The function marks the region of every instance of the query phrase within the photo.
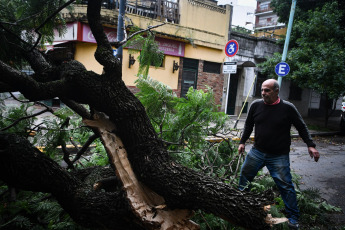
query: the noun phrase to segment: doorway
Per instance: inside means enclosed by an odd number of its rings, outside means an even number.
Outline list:
[[[238,78],[239,74],[237,73],[239,72],[238,70],[236,74],[230,74],[230,78],[228,88],[229,92],[228,93],[228,98],[227,109],[226,114],[230,115],[234,115],[235,113],[236,98],[237,94],[238,82]]]
[[[193,87],[195,90],[197,87],[197,82],[198,70],[199,60],[193,59],[184,58],[183,61],[182,81],[181,84],[181,97],[186,97],[186,95],[190,87]]]

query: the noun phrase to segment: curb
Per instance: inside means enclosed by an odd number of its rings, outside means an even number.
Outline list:
[[[341,133],[340,131],[337,131],[333,132],[324,132],[314,133],[310,133],[311,137],[322,136],[329,136],[340,135]],[[292,133],[291,138],[296,138],[300,137],[299,134],[293,134]]]

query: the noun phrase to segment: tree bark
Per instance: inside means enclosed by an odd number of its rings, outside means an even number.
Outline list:
[[[120,187],[116,188],[116,182],[110,191],[93,190],[93,184],[103,177],[99,177],[89,176],[93,173],[97,175],[105,176],[116,175],[112,169],[103,169],[103,173],[95,173],[96,169],[90,169],[83,173],[74,172],[70,173],[58,165],[57,163],[35,148],[24,138],[11,134],[0,134],[0,179],[13,187],[25,190],[50,193],[54,196],[62,207],[70,214],[73,219],[81,225],[90,228],[100,228],[105,227],[109,229],[129,229],[138,230],[143,229],[140,225],[140,221],[136,219],[129,207],[124,191]]]

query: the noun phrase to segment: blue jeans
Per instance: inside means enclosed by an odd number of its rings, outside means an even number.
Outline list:
[[[253,147],[249,152],[243,164],[241,169],[241,173],[239,183],[239,188],[241,191],[245,190],[250,191],[250,181],[251,183],[259,170],[266,166],[279,189],[280,193],[285,205],[285,210],[287,214],[287,218],[291,221],[298,221],[299,215],[299,210],[297,204],[297,199],[295,190],[292,181],[292,177],[290,171],[290,167],[289,154],[279,155],[269,154],[261,152]]]

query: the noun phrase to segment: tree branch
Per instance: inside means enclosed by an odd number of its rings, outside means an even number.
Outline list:
[[[58,80],[50,82],[43,83],[35,81],[33,78],[13,68],[1,61],[0,62],[0,82],[16,87],[25,97],[31,100],[35,101],[42,100],[55,97],[65,93],[66,88],[67,88],[65,80]]]
[[[75,157],[72,161],[72,164],[76,162],[76,161],[80,159],[80,158],[85,152],[88,148],[93,142],[95,140],[100,136],[97,134],[93,134],[95,135],[90,136],[87,141],[86,141],[82,147],[77,153]]]
[[[154,26],[150,26],[146,29],[141,30],[136,32],[132,34],[126,39],[120,42],[111,43],[114,44],[114,45],[119,47],[123,45],[127,42],[127,41],[131,39],[135,36],[139,34],[143,33],[147,31],[151,31],[151,30],[164,25],[167,23],[161,23],[163,24],[159,24]]]
[[[76,0],[70,0],[61,6],[52,14],[46,18],[44,22],[39,25],[35,30],[35,32],[39,35],[37,39],[36,40],[35,44],[33,45],[29,51],[31,52],[32,51],[36,48],[42,36],[41,32],[39,30],[49,21],[55,16],[63,9],[67,7],[69,5],[75,1]]]
[[[50,193],[55,197],[64,210],[68,212],[73,219],[81,225],[88,228],[99,228],[101,222],[103,227],[109,229],[113,229],[115,225],[118,230],[144,230],[141,226],[137,224],[137,220],[130,210],[123,190],[120,189],[112,192],[102,191],[95,191],[90,184],[86,184],[77,177],[69,173],[57,164],[57,163],[35,148],[24,138],[11,134],[2,134],[0,136],[0,179],[9,185],[20,189]],[[95,176],[101,174],[97,172],[94,173],[94,179],[89,178],[94,171],[89,175],[83,177],[85,181],[97,182],[99,180]]]
[[[101,23],[100,11],[101,9],[101,1],[95,0],[89,0],[88,2],[87,15],[90,28],[94,36],[98,46],[95,53],[95,58],[100,64],[104,66],[105,73],[112,72],[112,75],[117,77],[116,78],[121,80],[122,74],[121,62],[113,55],[112,48]]]

